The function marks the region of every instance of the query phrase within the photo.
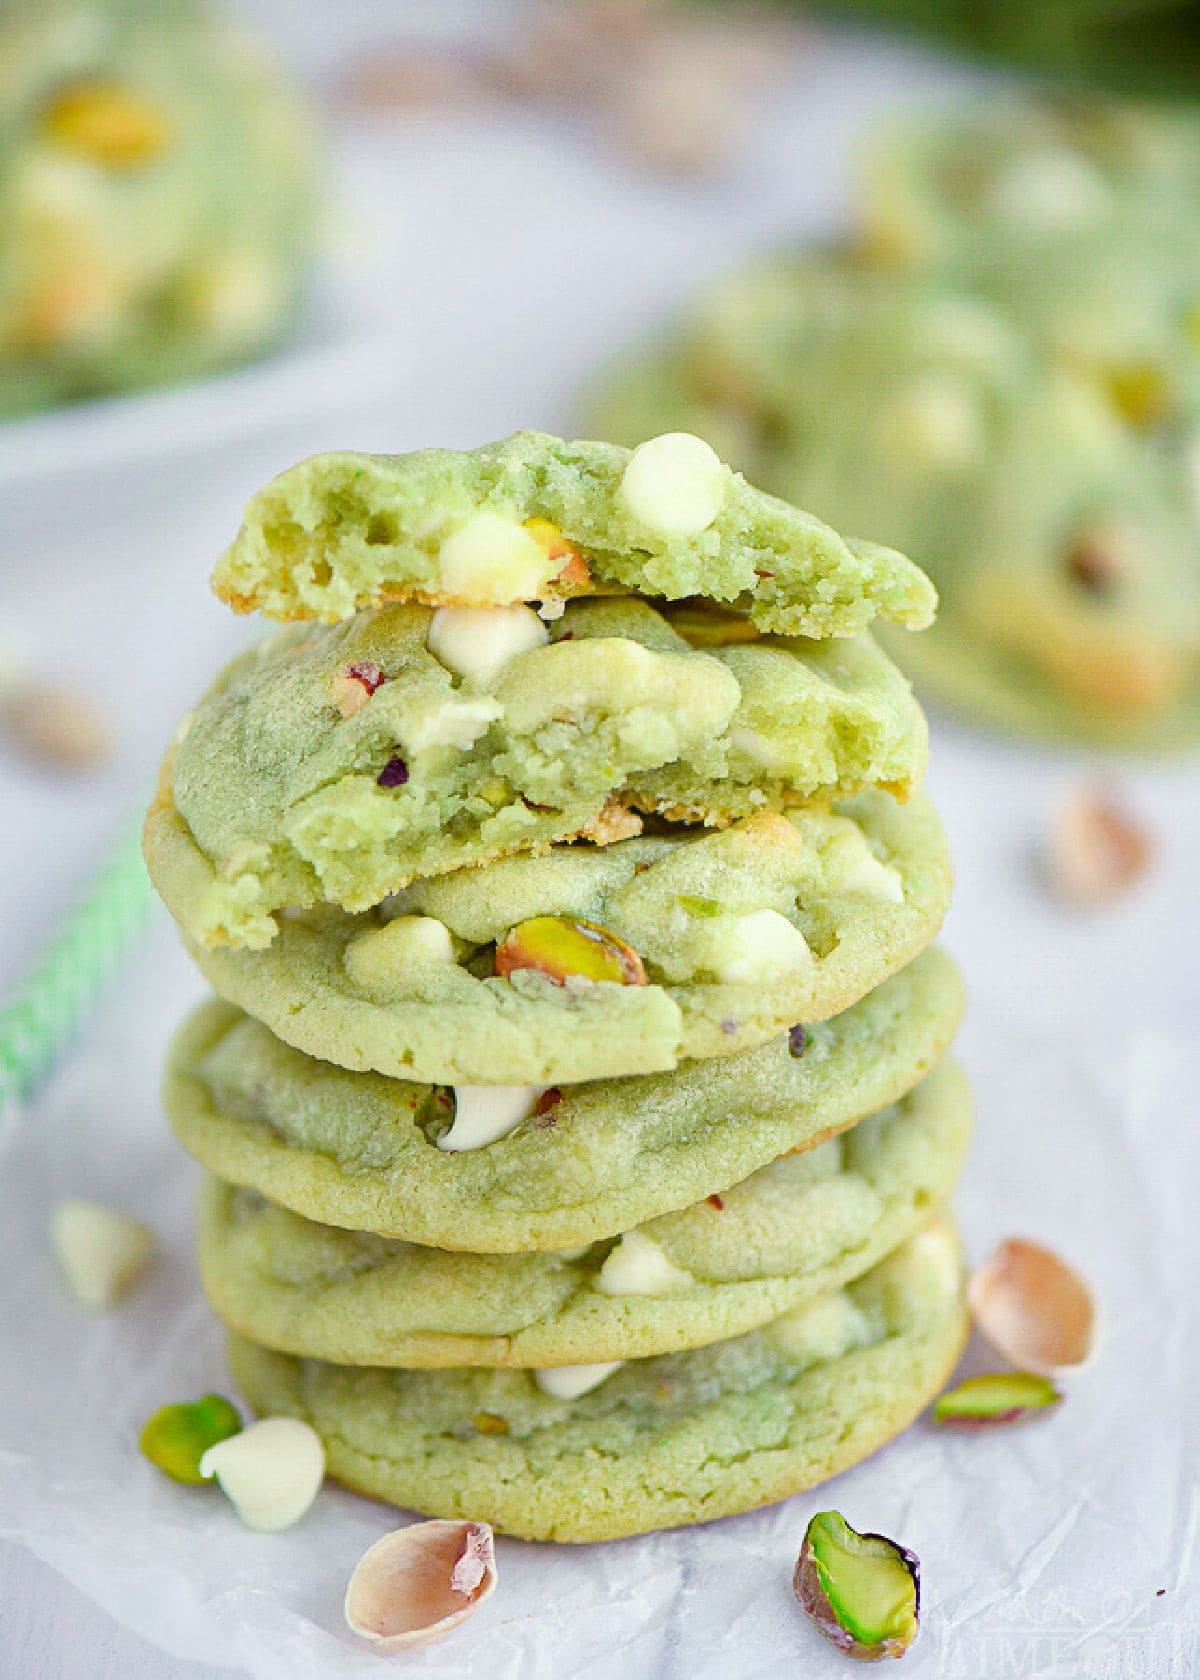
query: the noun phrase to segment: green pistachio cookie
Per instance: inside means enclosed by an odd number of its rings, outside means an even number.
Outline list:
[[[719,832],[687,830],[620,841],[606,847],[562,846],[416,882],[375,909],[355,916],[326,906],[280,918],[280,933],[263,951],[188,944],[197,965],[219,994],[253,1014],[286,1042],[328,1062],[432,1083],[521,1085],[575,1082],[671,1069],[682,1059],[722,1056],[765,1042],[798,1021],[821,1020],[846,1008],[918,954],[934,938],[950,896],[950,872],[944,835],[933,807],[920,795],[904,806],[874,791],[829,813],[815,809],[755,815]],[[172,911],[181,869],[158,871]]]
[[[184,1023],[169,1054],[164,1096],[166,1114],[180,1142],[211,1171],[313,1221],[441,1248],[510,1253],[590,1245],[725,1190],[788,1151],[806,1150],[903,1097],[938,1063],[952,1040],[962,1012],[962,984],[950,959],[934,948],[843,1013],[755,1049],[662,1074],[549,1089],[437,1088],[343,1069],[304,1056],[232,1006],[210,1001]]]
[[[339,620],[390,598],[442,605],[491,606],[623,589],[671,599],[698,596],[738,606],[765,632],[816,637],[856,635],[878,616],[919,628],[931,621],[936,598],[925,576],[903,556],[871,544],[848,543],[818,520],[752,488],[696,437],[678,434],[650,439],[634,453],[605,443],[568,441],[524,431],[474,451],[425,450],[400,457],[337,453],[310,458],[280,475],[252,499],[237,539],[219,562],[213,579],[217,592],[240,612],[259,608],[274,618]]]
[[[910,1240],[862,1279],[818,1298],[741,1337],[691,1351],[631,1362],[616,1370],[540,1372],[465,1368],[431,1371],[348,1367],[271,1352],[235,1336],[229,1348],[233,1378],[257,1412],[301,1417],[322,1435],[332,1476],[370,1495],[436,1516],[483,1521],[522,1537],[563,1541],[603,1540],[721,1517],[776,1501],[819,1483],[872,1453],[910,1423],[946,1381],[968,1332],[961,1253],[951,1228],[941,1221]],[[575,1377],[576,1398],[559,1398]]]
[[[997,264],[1011,276],[1020,265],[1037,264],[1082,241],[1115,241],[1127,228],[1148,229],[1158,222],[1174,222],[1185,233],[1186,209],[1200,190],[1200,121],[1181,108],[1045,93],[1036,98],[1005,96],[934,114],[908,113],[879,127],[861,156],[855,195],[855,220],[862,246],[871,258],[885,265],[976,274]]]
[[[326,900],[356,911],[370,907],[414,879],[581,835],[604,841],[639,832],[629,807],[721,824],[765,807],[845,797],[874,782],[902,794],[924,773],[925,723],[904,678],[866,637],[823,643],[759,635],[745,618],[684,606],[669,620],[642,601],[573,602],[549,628],[526,606],[478,609],[394,605],[335,626],[286,630],[232,663],[184,723],[146,829],[150,871],[197,942],[262,947],[276,934],[275,911]]]
[[[993,287],[937,272],[893,273],[841,256],[796,257],[730,277],[701,305],[666,356],[620,373],[599,401],[598,423],[630,441],[672,422],[739,442],[734,458],[763,482],[833,520],[921,554],[943,602],[936,628],[919,638],[882,629],[889,649],[930,693],[963,710],[1020,730],[1135,746],[1169,745],[1200,733],[1200,519],[1194,490],[1194,421],[1200,423],[1200,343],[1185,343],[1181,296],[1200,296],[1200,253],[1190,294],[1176,259],[1158,297],[1137,275],[1160,274],[1143,241],[1092,253],[1077,242],[1056,246],[1054,260],[1018,266],[1006,281],[993,264]],[[1044,285],[1052,304],[1039,315],[1032,292]],[[787,322],[780,298],[790,287],[794,304]]]
[[[319,196],[316,140],[305,104],[276,62],[221,15],[189,0],[9,0],[0,14],[0,416],[76,398],[177,381],[255,355],[279,339],[294,320],[313,250]]]
[[[660,1216],[608,1242],[553,1253],[489,1254],[449,1252],[316,1224],[212,1177],[201,1200],[199,1264],[210,1303],[231,1328],[265,1346],[340,1363],[412,1366],[563,1366],[657,1355],[736,1336],[861,1275],[916,1231],[953,1192],[970,1135],[970,1100],[964,1074],[946,1062],[899,1103],[810,1150],[777,1158],[745,1180],[684,1210]]]

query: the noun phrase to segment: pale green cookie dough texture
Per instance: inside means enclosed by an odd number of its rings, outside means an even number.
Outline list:
[[[639,600],[575,602],[547,627],[526,606],[469,610],[394,605],[335,626],[286,630],[232,663],[185,722],[146,827],[150,871],[191,937],[203,944],[266,945],[276,932],[275,911],[324,899],[356,911],[368,908],[414,879],[581,835],[602,840],[638,831],[629,808],[722,824],[758,809],[847,796],[873,783],[903,794],[924,774],[927,730],[906,681],[867,637],[824,643],[761,635],[747,622],[688,608],[671,619]]]
[[[870,792],[830,813],[814,809],[756,815],[720,832],[634,838],[603,847],[563,847],[415,882],[380,908],[355,916],[330,908],[292,914],[266,950],[188,947],[218,994],[250,1011],[290,1045],[340,1065],[434,1083],[509,1084],[576,1082],[670,1069],[685,1058],[720,1056],[767,1041],[797,1021],[821,1020],[846,1008],[916,956],[935,936],[950,897],[950,871],[944,835],[934,809],[921,795],[902,806],[882,792]],[[598,928],[639,964],[645,984],[585,976],[572,950],[557,977],[534,966],[539,952],[573,942],[590,962]],[[502,951],[519,967],[497,973]]]
[[[507,1134],[481,1147],[449,1152],[436,1147],[456,1119],[455,1093],[320,1063],[283,1044],[255,1020],[220,1002],[204,1005],[183,1025],[169,1054],[164,1096],[166,1114],[180,1142],[211,1171],[313,1221],[444,1248],[513,1253],[562,1249],[603,1240],[734,1185],[787,1151],[808,1149],[910,1092],[942,1059],[958,1027],[963,1003],[961,980],[949,958],[934,948],[846,1011],[791,1038],[710,1062],[685,1064],[673,1073],[561,1087]]]
[[[1136,747],[1172,746],[1200,735],[1200,524],[1195,474],[1200,421],[1200,237],[1194,212],[1200,168],[1200,124],[1105,106],[999,105],[956,117],[894,125],[874,145],[863,172],[853,249],[782,256],[730,275],[693,304],[670,344],[608,376],[588,419],[628,444],[673,425],[701,433],[751,477],[842,527],[899,545],[926,566],[942,595],[937,627],[917,638],[882,630],[888,648],[927,690],[963,710],[1019,731]]]
[[[561,1252],[503,1255],[447,1252],[311,1223],[248,1192],[210,1178],[201,1204],[199,1261],[209,1301],[229,1326],[267,1347],[342,1363],[411,1366],[556,1366],[608,1362],[669,1352],[736,1336],[866,1272],[924,1224],[953,1191],[970,1135],[970,1103],[965,1077],[947,1061],[899,1103],[806,1152],[782,1156],[726,1191],[637,1227],[616,1241]]]
[[[339,1366],[268,1351],[235,1337],[229,1354],[236,1383],[259,1413],[301,1417],[322,1435],[331,1475],[362,1492],[432,1515],[489,1522],[504,1532],[539,1539],[594,1541],[707,1520],[773,1502],[824,1480],[870,1454],[907,1425],[939,1390],[955,1363],[967,1332],[961,1254],[951,1229],[939,1222],[915,1237],[859,1281],[806,1303],[757,1331],[713,1346],[626,1364],[590,1392],[570,1401],[552,1397],[525,1371],[462,1368],[432,1372]]]
[[[319,197],[316,137],[304,100],[275,62],[216,10],[181,0],[3,0],[0,20],[0,415],[24,412],[62,401],[187,379],[260,352],[281,338],[295,319],[313,250]]]
[[[872,544],[849,543],[820,521],[750,486],[694,437],[656,438],[635,454],[603,442],[569,442],[530,431],[473,451],[427,450],[399,457],[338,453],[314,457],[284,472],[251,500],[239,536],[217,565],[214,586],[238,611],[259,609],[276,618],[337,620],[388,599],[485,606],[628,588],[644,595],[676,599],[697,595],[738,606],[765,632],[816,637],[857,634],[878,617],[920,628],[932,620],[935,597],[927,578],[905,557]]]

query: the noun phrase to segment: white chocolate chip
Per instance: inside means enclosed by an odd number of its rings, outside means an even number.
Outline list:
[[[1102,175],[1083,158],[1065,149],[1044,149],[1009,163],[994,181],[989,197],[989,209],[1001,224],[1016,231],[1051,233],[1086,229],[1104,218],[1112,208],[1112,194]]]
[[[308,1511],[322,1484],[325,1472],[325,1452],[320,1438],[308,1424],[293,1418],[268,1418],[209,1448],[200,1459],[199,1470],[203,1478],[215,1477],[247,1527],[262,1532],[276,1532],[294,1525]]]
[[[621,479],[620,495],[632,517],[646,529],[662,536],[691,537],[710,527],[720,511],[726,490],[726,470],[710,445],[690,433],[665,433],[638,446],[633,452]]]
[[[570,1366],[538,1369],[534,1371],[534,1379],[538,1388],[551,1397],[563,1400],[576,1399],[596,1388],[619,1368],[624,1361],[612,1361]]]
[[[411,967],[454,961],[452,939],[446,926],[435,918],[417,915],[395,917],[383,926],[358,935],[345,949],[343,963],[351,979],[368,990],[390,989],[403,982],[406,973]]]
[[[438,559],[439,589],[458,600],[479,604],[502,604],[539,598],[560,565],[519,521],[487,509],[477,512],[442,542]]]
[[[476,608],[443,607],[434,612],[427,635],[427,648],[442,665],[461,676],[499,666],[519,654],[546,645],[550,635],[538,615],[525,605]]]
[[[485,1146],[511,1133],[532,1113],[546,1087],[537,1085],[521,1086],[464,1086],[455,1086],[455,1117],[451,1128],[437,1140],[439,1149],[455,1152],[471,1150]]]
[[[769,908],[741,915],[730,925],[720,930],[721,949],[716,968],[717,979],[724,983],[738,983],[768,981],[787,971],[809,966],[813,958],[801,931],[778,911]]]
[[[251,253],[229,252],[201,264],[185,276],[179,287],[178,303],[190,326],[211,333],[225,344],[250,344],[270,326],[284,305],[279,275],[260,257]]]
[[[624,1234],[605,1260],[595,1282],[595,1289],[604,1295],[658,1297],[691,1285],[695,1280],[689,1272],[674,1265],[657,1242],[638,1229]]]
[[[438,705],[420,710],[413,708],[404,720],[401,731],[404,747],[413,754],[440,747],[453,747],[459,750],[467,751],[501,713],[501,706],[491,698],[447,700]]]
[[[784,770],[789,762],[787,753],[756,730],[740,726],[728,729],[728,738],[730,746],[759,766],[767,770]]]
[[[139,1278],[148,1266],[155,1250],[155,1235],[148,1226],[123,1213],[93,1201],[71,1198],[59,1204],[52,1215],[50,1234],[52,1248],[72,1292],[83,1306],[100,1311],[115,1304]]]
[[[948,372],[930,372],[913,381],[905,392],[884,412],[881,421],[884,444],[893,460],[920,468],[954,469],[971,465],[981,458],[987,445],[981,406],[974,392],[959,374]]]
[[[880,861],[870,851],[866,851],[837,882],[836,889],[839,893],[854,893],[903,904],[904,894],[902,878],[895,868]]]

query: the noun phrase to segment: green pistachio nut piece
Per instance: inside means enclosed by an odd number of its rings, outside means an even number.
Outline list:
[[[173,125],[167,111],[135,89],[113,81],[94,79],[73,83],[58,90],[42,113],[43,132],[54,144],[94,164],[113,169],[127,169],[145,166],[162,155],[171,144]]]
[[[1019,1371],[990,1373],[966,1379],[939,1397],[933,1407],[934,1422],[966,1428],[980,1428],[1016,1422],[1053,1407],[1063,1396],[1050,1379],[1030,1372]]]
[[[793,1577],[793,1590],[804,1611],[825,1638],[851,1658],[868,1661],[902,1657],[917,1636],[920,1605],[920,1569],[916,1554],[879,1534],[856,1532],[836,1510],[817,1513],[808,1525]]]
[[[142,1454],[158,1469],[178,1483],[199,1484],[207,1480],[200,1472],[200,1461],[209,1448],[242,1431],[244,1422],[233,1404],[220,1395],[210,1394],[193,1403],[169,1404],[159,1409],[143,1427],[139,1443]]]
[[[596,923],[553,916],[538,916],[517,924],[495,950],[495,974],[503,977],[523,968],[541,973],[559,985],[571,978],[578,977],[593,981],[645,986],[648,982],[644,966],[638,953],[616,934]]]
[[[689,895],[677,895],[677,902],[687,915],[702,919],[713,918],[721,914],[721,905],[717,900]]]

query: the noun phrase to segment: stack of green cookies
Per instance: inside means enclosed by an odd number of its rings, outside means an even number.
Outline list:
[[[475,452],[320,456],[286,472],[256,496],[215,580],[233,606],[295,621],[228,667],[175,735],[145,832],[149,870],[217,995],[183,1025],[169,1057],[165,1106],[180,1141],[210,1172],[200,1208],[200,1267],[212,1305],[230,1327],[233,1376],[256,1409],[311,1422],[340,1481],[400,1505],[539,1538],[586,1541],[708,1519],[784,1497],[857,1461],[904,1427],[942,1386],[966,1334],[961,1254],[945,1213],[969,1138],[970,1096],[948,1052],[963,1003],[957,971],[932,944],[951,892],[944,835],[922,795],[926,726],[907,684],[869,637],[873,619],[922,627],[935,605],[926,577],[897,552],[853,541],[749,485],[692,435],[660,436],[634,451],[525,433]]]

